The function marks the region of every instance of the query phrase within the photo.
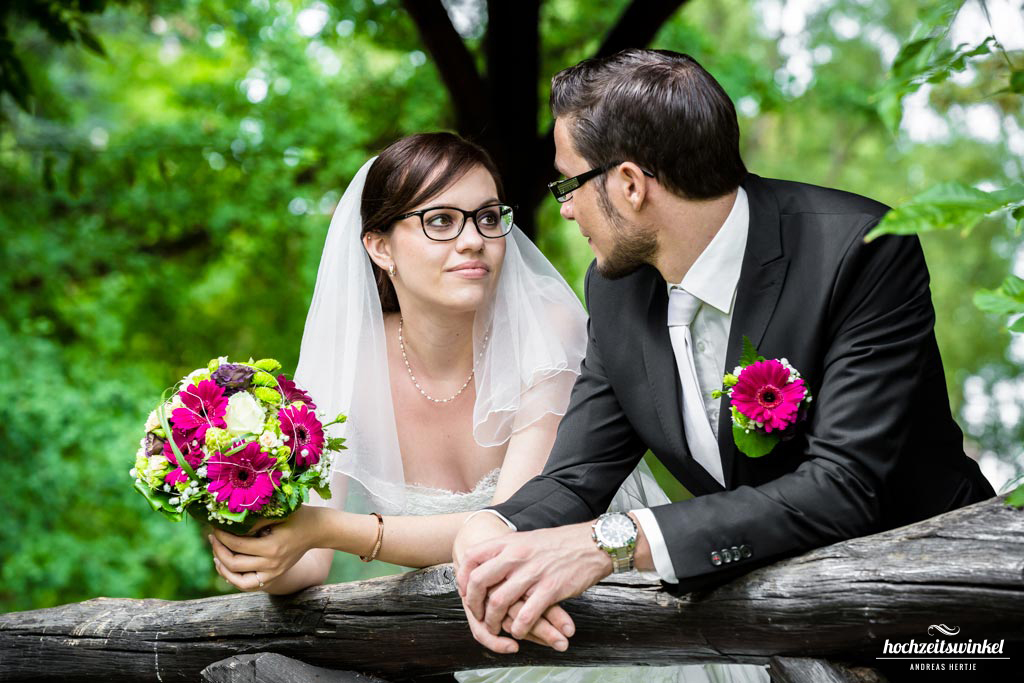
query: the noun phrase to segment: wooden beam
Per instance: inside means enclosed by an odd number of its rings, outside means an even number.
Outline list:
[[[959,629],[961,639],[1017,642],[1023,639],[1020,616],[1024,611],[1024,510],[1008,508],[1002,499],[996,498],[917,524],[833,545],[758,570],[714,590],[674,597],[657,585],[616,577],[563,604],[578,626],[565,654],[525,643],[517,656],[499,656],[484,649],[469,636],[450,564],[374,580],[312,588],[289,597],[244,593],[187,601],[99,599],[59,607],[0,615],[0,664],[4,681],[195,681],[205,666],[234,655],[274,651],[319,667],[363,672],[394,681],[464,669],[521,665],[662,665],[708,661],[768,664],[772,657],[801,657],[874,664],[886,639],[929,641],[928,625],[943,623]]]

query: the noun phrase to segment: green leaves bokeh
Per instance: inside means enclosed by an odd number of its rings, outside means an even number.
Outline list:
[[[164,389],[206,357],[271,355],[293,370],[327,225],[347,182],[368,157],[402,134],[453,127],[446,91],[408,17],[396,0],[278,1],[167,1],[114,3],[87,21],[108,56],[55,42],[32,21],[7,26],[34,92],[25,112],[8,96],[0,102],[0,353],[7,363],[0,387],[0,463],[4,477],[2,500],[11,522],[0,527],[0,610],[37,608],[101,596],[189,598],[231,590],[214,572],[208,548],[195,523],[169,524],[132,489],[128,474],[146,416]],[[1020,96],[997,91],[1008,87],[996,53],[972,56],[973,77],[929,81],[929,104],[951,129],[947,136],[921,141],[899,132],[898,109],[881,116],[877,97],[895,88],[888,74],[899,45],[911,40],[920,16],[912,3],[833,1],[811,12],[795,34],[776,28],[777,3],[692,0],[664,26],[652,45],[691,53],[717,77],[739,106],[744,157],[753,172],[842,188],[896,205],[938,185],[959,183],[970,194],[1015,186],[1024,179],[1020,160],[1001,138],[981,138],[964,127],[962,111],[982,101],[1021,128]],[[979,377],[987,390],[1019,376],[1022,359],[1011,351],[1004,318],[977,310],[971,298],[979,286],[1016,296],[1004,285],[1017,245],[1009,215],[980,213],[969,241],[952,231],[923,234],[938,317],[937,328],[955,411],[961,411],[964,381]],[[627,2],[550,0],[542,5],[541,97],[546,98],[550,74],[591,54]],[[579,291],[591,252],[551,201],[537,215],[538,244]],[[993,408],[983,418],[962,421],[976,449],[1016,457],[1024,432]],[[392,567],[337,561],[332,580],[347,580]],[[312,9],[327,15],[322,30],[307,36],[298,30],[300,12]],[[478,51],[487,25],[479,17],[464,28],[467,45]],[[933,57],[957,48],[941,36],[928,45]],[[807,69],[792,60],[809,53]]]

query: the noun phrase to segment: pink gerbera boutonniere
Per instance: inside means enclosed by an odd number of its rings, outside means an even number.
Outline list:
[[[795,425],[805,417],[806,410],[812,399],[809,389],[797,370],[785,359],[766,359],[760,355],[748,337],[744,336],[740,365],[723,379],[723,389],[714,391],[713,398],[729,395],[734,439],[738,449],[749,457],[760,457],[771,452],[777,443],[792,437]]]

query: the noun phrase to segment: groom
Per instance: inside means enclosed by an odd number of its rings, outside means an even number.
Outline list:
[[[495,652],[515,652],[516,642],[499,634],[502,628],[516,638],[528,637],[542,614],[569,636],[574,627],[556,603],[584,591],[614,570],[652,569],[674,590],[688,591],[721,583],[754,568],[831,543],[907,524],[995,495],[974,462],[962,452],[962,434],[951,415],[936,339],[928,273],[917,237],[884,236],[867,244],[864,239],[888,207],[855,194],[748,174],[739,155],[739,131],[733,104],[717,82],[686,54],[632,49],[608,58],[584,61],[553,78],[551,104],[555,119],[556,169],[570,179],[551,185],[566,219],[575,220],[597,256],[585,282],[590,318],[588,351],[546,468],[509,500],[469,519],[454,542],[458,582],[474,637]],[[766,359],[786,359],[802,376],[814,399],[794,436],[761,458],[749,458],[735,447],[728,396],[715,400],[710,394],[737,365],[745,335]],[[690,500],[603,516],[617,488],[649,449],[695,497]]]

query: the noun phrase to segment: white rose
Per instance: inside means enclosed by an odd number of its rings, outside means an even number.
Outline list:
[[[228,432],[235,436],[248,433],[257,434],[262,433],[266,417],[264,408],[260,404],[252,395],[246,392],[240,392],[230,396],[225,416],[226,428]]]
[[[259,438],[259,442],[263,450],[270,451],[275,449],[282,444],[275,433],[268,429],[261,434]]]
[[[209,372],[207,368],[198,368],[187,375],[183,378],[182,382],[182,386],[186,387],[192,384],[194,379],[200,375],[205,374]]]
[[[145,427],[145,431],[150,432],[160,426],[160,422],[156,410],[153,410],[149,415],[146,422]]]

